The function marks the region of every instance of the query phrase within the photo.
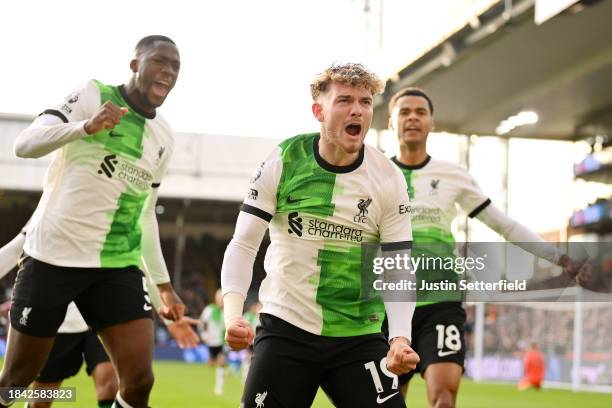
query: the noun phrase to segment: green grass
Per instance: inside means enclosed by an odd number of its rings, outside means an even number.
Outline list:
[[[216,408],[238,408],[242,388],[239,377],[228,375],[224,395],[219,397],[213,394],[214,378],[214,371],[204,364],[190,364],[175,362],[155,362],[154,367],[156,382],[151,397],[150,406],[157,408],[199,407]],[[535,391],[518,392],[512,384],[477,384],[468,380],[462,380],[458,402],[458,407],[477,408],[554,408],[570,407],[575,408],[608,408],[612,406],[612,398],[611,394],[587,393],[575,393],[570,391],[546,389],[539,392]],[[77,376],[65,381],[64,385],[76,387],[77,401],[73,403],[57,403],[53,405],[62,408],[76,408],[97,407],[92,382],[83,369]],[[424,382],[419,378],[414,378],[410,385],[408,403],[409,408],[427,408]],[[324,395],[320,392],[312,406],[316,408],[325,408],[332,407]]]

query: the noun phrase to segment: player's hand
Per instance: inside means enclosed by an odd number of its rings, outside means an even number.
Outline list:
[[[241,317],[235,317],[230,321],[226,330],[225,340],[232,350],[236,351],[241,350],[252,344],[254,336],[253,330],[248,321]]]
[[[164,305],[158,310],[158,314],[165,318],[175,321],[177,321],[183,318],[186,307],[174,290],[170,283],[166,283],[158,285],[160,297]]]
[[[564,254],[559,257],[557,264],[562,267],[563,273],[573,279],[576,275],[578,269],[574,262],[568,255]]]
[[[180,348],[191,348],[196,347],[199,342],[198,336],[191,326],[196,324],[200,321],[187,316],[184,316],[181,320],[174,321],[167,325],[167,328],[172,337],[176,340]]]
[[[90,135],[98,132],[104,129],[111,129],[116,126],[124,115],[128,112],[128,108],[124,107],[118,107],[108,100],[97,111],[84,125],[84,130]]]
[[[593,269],[592,265],[588,262],[585,262],[580,268],[577,273],[575,279],[578,284],[582,286],[585,286],[591,279],[593,275]]]
[[[390,349],[387,355],[387,366],[388,370],[397,375],[405,374],[415,369],[420,359],[416,352],[408,345],[408,340],[403,337],[397,337],[392,340]]]
[[[562,267],[563,273],[573,280],[575,280],[577,284],[584,286],[592,277],[592,265],[587,261],[577,262],[568,256],[564,254],[559,258],[558,265]]]

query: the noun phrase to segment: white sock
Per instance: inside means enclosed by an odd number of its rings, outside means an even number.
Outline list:
[[[126,402],[125,401],[121,396],[119,392],[117,392],[115,399],[115,401],[112,406],[112,408],[133,408],[131,405]]]
[[[216,369],[215,393],[223,393],[225,368],[221,366],[218,366]]]

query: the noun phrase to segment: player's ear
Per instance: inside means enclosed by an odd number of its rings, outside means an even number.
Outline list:
[[[136,59],[132,59],[130,62],[130,68],[133,73],[137,73],[138,69],[138,67],[139,61]]]
[[[323,108],[321,104],[317,102],[313,102],[312,106],[312,110],[313,114],[315,117],[319,122],[323,122],[324,120]]]
[[[435,122],[432,116],[432,129],[430,130],[434,131],[435,129]]]
[[[391,130],[395,130],[394,124],[393,123],[393,119],[391,115],[388,120],[388,128]]]

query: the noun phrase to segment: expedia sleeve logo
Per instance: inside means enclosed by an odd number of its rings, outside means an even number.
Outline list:
[[[147,171],[129,162],[122,159],[115,154],[104,156],[97,173],[101,175],[104,174],[107,178],[111,179],[115,178],[124,181],[134,188],[141,191],[145,191],[150,188],[152,181],[152,175]]]
[[[402,215],[406,214],[410,214],[411,210],[411,206],[408,204],[400,204],[399,207],[399,214]]]

